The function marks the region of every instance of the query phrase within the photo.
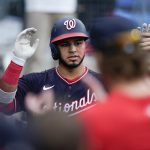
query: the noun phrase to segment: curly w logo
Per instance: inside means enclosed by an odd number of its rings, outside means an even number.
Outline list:
[[[76,24],[76,23],[75,19],[69,19],[71,20],[66,20],[64,23],[65,27],[66,25],[67,30],[72,30],[70,29],[75,28]]]

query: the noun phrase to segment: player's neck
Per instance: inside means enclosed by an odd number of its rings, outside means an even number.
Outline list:
[[[70,79],[70,80],[76,78],[80,76],[82,76],[82,73],[83,75],[86,69],[86,68],[82,63],[81,65],[75,68],[67,68],[61,65],[59,65],[57,69],[60,75],[65,78]]]

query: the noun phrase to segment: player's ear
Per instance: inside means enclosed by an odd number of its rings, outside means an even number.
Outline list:
[[[52,43],[49,44],[51,51],[52,57],[54,60],[58,60],[59,58],[59,50],[57,45]]]

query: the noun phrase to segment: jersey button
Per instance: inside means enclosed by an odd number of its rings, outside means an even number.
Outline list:
[[[69,86],[69,90],[71,90],[71,88],[73,87]]]

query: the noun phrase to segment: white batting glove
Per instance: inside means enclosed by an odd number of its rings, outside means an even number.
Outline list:
[[[31,47],[31,40],[33,36],[34,33],[36,33],[37,29],[33,28],[28,28],[24,30],[17,36],[15,44],[15,48],[14,48],[12,61],[17,64],[21,66],[23,66],[28,58],[29,58],[33,55],[37,48],[39,43],[39,39],[36,39]]]
[[[143,23],[142,27],[138,27],[138,29],[141,33],[141,37],[142,37],[140,45],[143,50],[145,50],[150,51],[150,24],[144,23]]]

